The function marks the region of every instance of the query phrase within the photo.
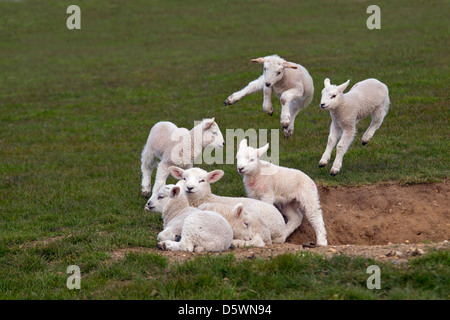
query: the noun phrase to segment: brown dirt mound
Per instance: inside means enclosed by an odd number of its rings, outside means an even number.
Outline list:
[[[361,186],[357,187],[339,187],[319,186],[319,191],[329,245],[343,245],[347,244],[368,245],[394,244],[405,243],[435,242],[449,239],[450,231],[450,224],[448,204],[448,198],[450,187],[449,180],[442,183],[410,185],[403,186],[398,184]],[[308,221],[304,219],[301,227],[288,238],[287,243],[300,244],[315,240],[315,234]]]

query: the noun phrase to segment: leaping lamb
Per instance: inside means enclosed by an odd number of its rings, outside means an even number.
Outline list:
[[[324,81],[320,106],[322,110],[330,110],[330,114],[332,120],[326,149],[319,163],[319,167],[323,167],[327,165],[331,157],[331,154],[337,143],[336,156],[330,173],[333,176],[337,175],[341,170],[343,158],[353,140],[356,130],[356,124],[370,114],[373,120],[361,139],[363,145],[368,143],[376,131],[381,125],[389,109],[390,101],[388,87],[377,79],[369,79],[356,83],[347,93],[343,93],[349,84],[350,80],[338,86],[330,84],[330,80],[327,77]]]
[[[263,90],[264,97],[263,104],[263,110],[271,116],[274,112],[271,100],[272,92],[279,98],[282,106],[280,121],[284,131],[284,137],[287,138],[293,134],[295,119],[299,111],[307,107],[312,101],[314,92],[313,79],[305,68],[298,63],[288,62],[277,55],[271,55],[250,60],[251,62],[263,64],[263,74],[257,79],[249,83],[245,88],[230,95],[224,102],[225,105],[231,105],[238,101],[245,96]]]

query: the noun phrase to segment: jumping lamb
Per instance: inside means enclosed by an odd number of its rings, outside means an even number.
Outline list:
[[[158,247],[164,249],[171,251],[187,251],[191,252],[212,251],[225,251],[230,247],[233,239],[233,231],[225,218],[216,212],[201,210],[196,208],[190,207],[186,196],[181,191],[179,186],[171,185],[164,185],[157,193],[152,195],[145,207],[145,210],[161,212],[162,214],[164,229],[157,237],[158,243]],[[181,237],[179,242],[175,241]]]
[[[242,203],[246,211],[251,214],[259,214],[268,226],[270,231],[270,237],[273,243],[282,243],[286,240],[285,222],[283,217],[276,207],[270,204],[258,200],[241,197],[225,197],[212,194],[210,184],[220,180],[225,173],[221,170],[215,170],[208,172],[202,169],[196,167],[184,170],[173,165],[169,170],[172,176],[180,180],[184,180],[183,188],[186,195],[191,206],[198,207],[205,202],[219,203],[232,206]]]
[[[243,208],[242,202],[234,207],[220,203],[211,203],[207,202],[200,205],[198,208],[204,210],[208,210],[220,213],[221,215],[225,217],[232,227],[234,235],[234,239],[232,243],[234,247],[252,246],[257,247],[262,247],[272,244],[271,236],[269,227],[262,218],[261,215],[254,212],[253,211],[247,212]]]
[[[278,207],[287,219],[286,228],[286,233],[290,234],[296,230],[301,224],[304,214],[315,231],[317,240],[317,245],[322,246],[327,246],[326,233],[319,198],[317,187],[313,180],[307,175],[299,170],[278,166],[268,162],[258,159],[269,149],[269,143],[263,147],[256,149],[247,145],[247,140],[243,139],[240,143],[239,149],[236,156],[237,162],[237,167],[239,174],[243,175],[243,180],[248,196],[274,205]]]
[[[282,106],[280,122],[284,130],[284,137],[287,138],[293,134],[294,128],[294,121],[299,111],[307,107],[312,101],[314,92],[313,79],[305,68],[299,64],[288,62],[277,55],[272,55],[251,60],[251,62],[263,64],[263,74],[257,79],[249,83],[245,88],[230,95],[224,102],[225,105],[231,105],[238,101],[245,96],[263,90],[263,110],[271,116],[274,112],[271,100],[272,92],[279,98]]]
[[[206,119],[189,131],[187,128],[179,128],[173,123],[164,121],[156,123],[152,128],[149,134],[146,145],[143,150],[141,160],[142,182],[142,194],[148,198],[151,193],[151,180],[152,172],[160,159],[157,169],[155,181],[153,188],[152,193],[156,193],[161,187],[165,185],[169,172],[168,170],[169,166],[174,165],[184,168],[192,167],[195,158],[199,156],[202,152],[203,148],[210,146],[217,148],[222,148],[225,143],[221,132],[214,118]]]
[[[332,176],[337,175],[341,169],[343,158],[353,140],[356,130],[356,124],[370,114],[373,120],[361,139],[363,145],[368,143],[376,131],[381,125],[389,109],[390,101],[388,87],[377,79],[369,79],[356,83],[347,93],[343,93],[349,84],[350,80],[338,86],[330,84],[330,80],[325,78],[320,105],[321,109],[330,111],[332,121],[326,149],[319,163],[319,167],[323,167],[327,165],[330,159],[332,152],[337,143],[336,156],[330,172]]]

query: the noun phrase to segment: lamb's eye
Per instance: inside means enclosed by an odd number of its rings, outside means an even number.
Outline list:
[[[164,196],[158,196],[158,198],[156,199],[160,200],[164,198]]]
[[[200,183],[205,182],[205,179],[204,181],[203,179],[198,182]]]
[[[277,72],[277,75],[280,75],[281,73],[282,72]]]
[[[184,181],[186,181],[186,178],[183,178]]]
[[[253,159],[248,160],[251,162],[252,162],[255,160]]]
[[[218,133],[217,132],[213,132],[213,135],[218,135]]]
[[[267,70],[265,66],[263,69],[265,72]]]
[[[331,99],[334,99],[336,96],[337,95],[333,95],[332,94]]]

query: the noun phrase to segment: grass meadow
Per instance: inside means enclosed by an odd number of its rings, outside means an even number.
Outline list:
[[[377,1],[381,11],[381,30],[369,30],[366,26],[368,1],[313,1],[205,1],[91,0],[63,1],[24,0],[20,1],[0,1],[0,299],[449,299],[449,251],[433,252],[411,261],[407,267],[377,262],[383,268],[382,290],[367,290],[365,283],[367,266],[376,263],[370,259],[340,256],[328,259],[312,254],[285,254],[266,260],[237,261],[232,253],[220,257],[206,256],[182,263],[172,263],[157,254],[131,253],[118,262],[111,259],[113,250],[131,247],[154,248],[162,223],[160,216],[143,211],[146,200],[140,194],[140,155],[150,129],[156,122],[165,120],[190,129],[195,120],[214,116],[224,133],[226,129],[280,129],[280,104],[273,98],[275,113],[271,118],[262,111],[262,94],[249,95],[233,106],[224,107],[222,101],[262,73],[262,66],[249,63],[250,59],[274,53],[305,66],[314,79],[315,93],[312,104],[297,116],[295,134],[288,140],[280,139],[280,165],[302,169],[318,183],[333,186],[394,182],[409,184],[443,181],[449,177],[449,32],[448,25],[449,3],[445,1]],[[363,147],[359,141],[370,119],[362,121],[355,139],[345,157],[341,173],[334,178],[329,175],[329,168],[317,168],[326,144],[330,120],[329,112],[319,109],[320,93],[326,76],[336,84],[351,79],[350,85],[372,76],[387,84],[390,90],[391,109],[371,142]],[[246,193],[234,164],[202,165],[205,170],[219,168],[225,171],[225,177],[213,187],[213,192],[223,195],[242,196]],[[68,265],[79,265],[82,277],[82,290],[69,290],[66,286]],[[66,7],[75,3],[81,7],[81,30],[68,30]]]

